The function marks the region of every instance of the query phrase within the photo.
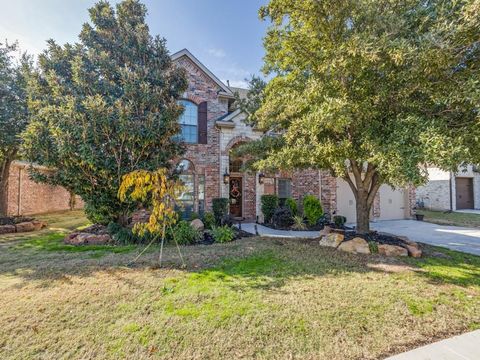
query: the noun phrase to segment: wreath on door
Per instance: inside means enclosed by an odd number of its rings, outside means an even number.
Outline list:
[[[237,181],[233,181],[232,184],[232,188],[230,192],[230,196],[234,199],[238,199],[241,195],[239,188],[238,184],[239,185]]]

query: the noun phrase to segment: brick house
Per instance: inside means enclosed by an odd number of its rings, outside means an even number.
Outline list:
[[[245,93],[245,90],[228,87],[185,48],[171,56],[174,63],[186,70],[189,82],[188,89],[183,95],[182,103],[185,107],[185,111],[180,120],[183,140],[187,143],[187,150],[184,156],[178,163],[181,178],[187,189],[181,198],[187,211],[203,212],[211,210],[213,198],[222,197],[230,199],[230,214],[236,218],[243,219],[261,219],[260,199],[263,194],[277,193],[281,199],[289,197],[299,200],[306,194],[312,194],[320,198],[324,209],[331,214],[335,213],[345,215],[350,222],[355,222],[355,199],[347,183],[330,175],[328,171],[309,170],[265,175],[258,173],[254,174],[241,171],[242,160],[231,157],[230,150],[242,143],[258,139],[263,136],[262,132],[244,123],[245,114],[235,109],[235,92]],[[400,219],[410,216],[415,199],[414,190],[394,190],[387,186],[382,186],[377,196],[372,213],[372,219]]]

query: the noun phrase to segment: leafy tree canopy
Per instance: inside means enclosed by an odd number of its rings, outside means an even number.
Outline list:
[[[447,169],[455,169],[461,162],[474,160],[478,155],[480,80],[480,4],[478,0],[456,1],[336,0],[270,0],[269,4],[261,8],[260,17],[272,21],[263,43],[266,50],[264,73],[275,75],[265,88],[261,105],[253,118],[257,126],[277,135],[281,140],[253,143],[244,148],[264,149],[254,165],[258,168],[309,168],[328,169],[336,176],[343,177],[349,184],[357,200],[357,225],[359,231],[368,231],[368,215],[376,193],[382,183],[398,186],[424,183],[426,174],[423,164],[435,164]],[[269,142],[274,146],[265,149]]]
[[[101,1],[89,10],[91,22],[84,24],[77,44],[60,46],[50,39],[47,49],[40,55],[38,71],[29,83],[29,105],[34,115],[33,120],[25,134],[25,153],[29,160],[57,169],[51,176],[33,173],[38,179],[63,186],[82,197],[86,204],[86,209],[90,219],[96,222],[104,222],[123,219],[131,208],[132,204],[119,202],[117,192],[123,175],[139,169],[150,170],[169,167],[171,160],[182,153],[184,147],[173,138],[179,131],[177,120],[183,109],[176,101],[186,89],[187,81],[183,70],[173,65],[163,38],[152,37],[145,21],[146,7],[137,0],[125,0],[117,5],[115,10],[108,2]]]
[[[0,44],[0,215],[6,215],[7,209],[7,194],[9,171],[11,163],[17,156],[21,142],[20,135],[27,125],[29,118],[27,107],[26,94],[26,78],[31,69],[31,60],[27,54],[21,54],[18,59],[18,47],[17,43],[11,44]]]

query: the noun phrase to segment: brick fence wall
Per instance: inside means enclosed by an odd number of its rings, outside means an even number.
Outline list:
[[[71,209],[71,196],[69,192],[62,187],[36,183],[30,179],[28,172],[28,164],[16,161],[11,165],[8,187],[8,214],[12,216],[23,215],[28,215],[67,210]],[[78,209],[83,207],[83,201],[76,195],[74,208]]]

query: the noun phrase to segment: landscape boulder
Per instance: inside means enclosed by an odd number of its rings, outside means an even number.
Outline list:
[[[411,241],[407,240],[409,241],[404,241],[405,243],[404,247],[407,249],[409,257],[410,256],[416,258],[420,258],[422,255],[422,251],[419,247],[419,245],[415,242]]]
[[[16,229],[14,225],[1,225],[0,228],[0,234],[16,233]]]
[[[378,253],[385,256],[394,256],[392,257],[401,256],[408,256],[408,252],[406,248],[400,246],[384,244],[379,244],[378,247]]]
[[[35,231],[41,230],[42,229],[46,227],[47,225],[47,223],[37,220],[33,220],[32,223],[35,229]]]
[[[367,241],[359,237],[357,237],[351,240],[345,241],[344,241],[339,245],[338,249],[344,251],[352,253],[365,254],[370,254],[370,250]]]
[[[195,230],[199,231],[203,231],[204,229],[204,223],[199,219],[193,219],[190,224]]]
[[[86,245],[105,245],[112,244],[113,240],[111,236],[107,234],[94,234],[81,232],[79,233],[73,233],[66,236],[63,242],[70,245],[77,245],[75,246]]]
[[[31,222],[22,222],[15,225],[16,229],[16,232],[20,233],[25,232],[31,232],[36,230],[36,229],[35,225]]]
[[[336,248],[342,243],[344,239],[344,235],[343,234],[335,233],[330,233],[327,235],[323,236],[320,240],[319,244],[322,246],[332,247]]]

